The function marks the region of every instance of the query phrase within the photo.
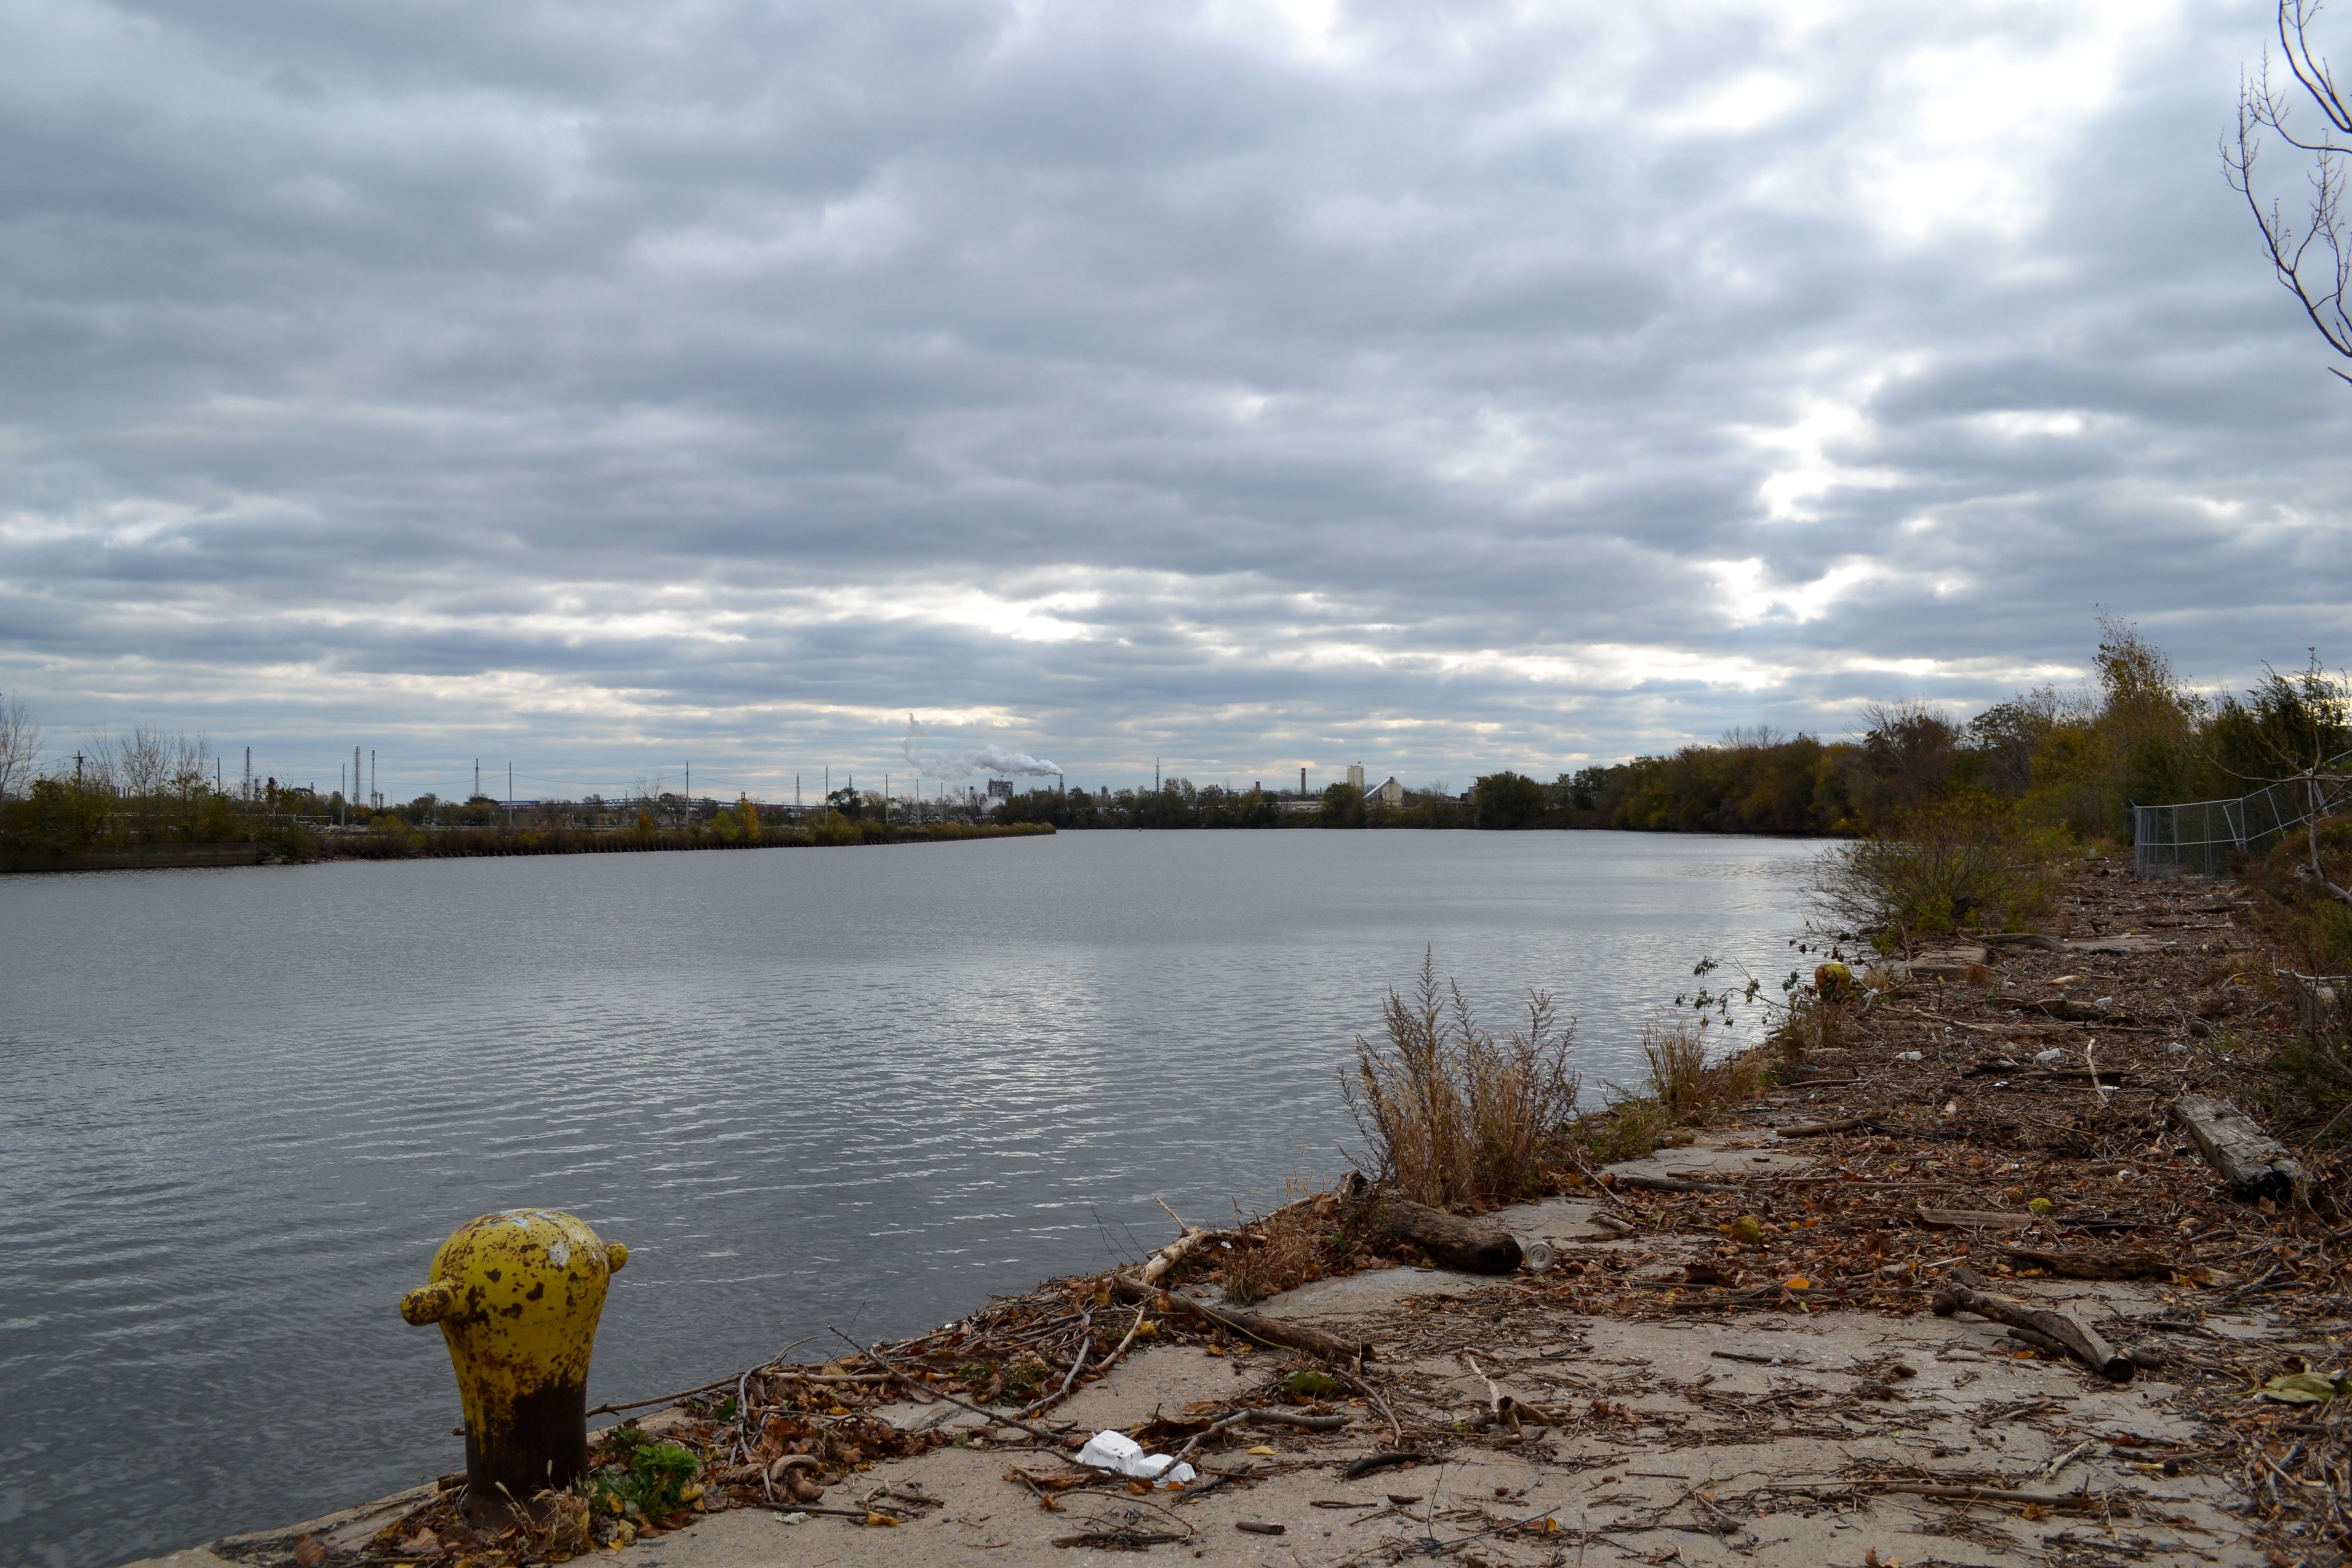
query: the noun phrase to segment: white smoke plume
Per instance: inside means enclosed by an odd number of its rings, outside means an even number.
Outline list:
[[[908,730],[902,742],[902,755],[919,774],[936,779],[956,781],[980,772],[1001,775],[1058,776],[1064,770],[1051,761],[991,745],[968,752],[953,754],[925,748],[926,736],[919,723],[909,714]]]

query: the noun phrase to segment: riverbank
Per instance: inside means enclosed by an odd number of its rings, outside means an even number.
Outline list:
[[[1145,1545],[1220,1561],[1371,1562],[1436,1553],[1490,1563],[1610,1561],[1883,1563],[2333,1563],[2341,1559],[2347,1419],[2252,1394],[2273,1377],[2335,1370],[2352,1317],[2336,1215],[2231,1193],[2167,1115],[2184,1092],[2267,1108],[2294,1017],[2248,894],[2223,884],[2138,884],[2083,866],[2059,889],[2055,935],[1914,960],[1828,1039],[1796,1039],[1773,1087],[1694,1137],[1495,1216],[1559,1250],[1550,1269],[1489,1279],[1420,1267],[1400,1244],[1354,1245],[1339,1196],[1293,1206],[1183,1260],[1133,1306],[1110,1275],[1057,1280],[923,1337],[793,1367],[757,1367],[641,1420],[639,1430],[696,1451],[706,1488],[673,1529],[602,1529],[667,1567],[953,1555],[999,1563],[1068,1562],[1068,1550]],[[463,1542],[435,1484],[358,1511],[162,1560],[180,1568],[297,1561],[308,1535],[334,1561],[501,1563],[524,1542]],[[1370,1350],[1337,1363],[1254,1341],[1180,1305],[1250,1293],[1231,1262],[1297,1244],[1300,1223],[1325,1268],[1249,1310]],[[1968,1313],[1937,1316],[1935,1293],[1960,1284],[2063,1312],[2153,1364],[2115,1382]],[[1171,1494],[1071,1464],[1076,1443],[1108,1427],[1169,1452],[1196,1439],[1197,1482]],[[2341,1187],[2334,1155],[2305,1153],[2324,1206]],[[825,1494],[812,1512],[773,1489],[812,1470]],[[1068,1394],[1013,1426],[1005,1418],[1059,1387]]]
[[[767,828],[756,837],[702,829],[603,832],[572,828],[295,829],[246,843],[135,844],[62,853],[0,850],[0,874],[299,864],[347,859],[375,860],[755,849],[936,843],[1051,836],[1056,829],[1045,824],[885,824],[845,818],[793,828]]]

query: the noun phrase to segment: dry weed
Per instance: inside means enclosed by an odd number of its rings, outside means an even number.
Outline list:
[[[1427,953],[1410,1001],[1391,991],[1384,1004],[1385,1049],[1358,1037],[1354,1072],[1342,1074],[1343,1095],[1383,1183],[1409,1200],[1441,1207],[1467,1204],[1483,1206],[1534,1195],[1542,1191],[1547,1169],[1575,1121],[1580,1081],[1566,1061],[1575,1025],[1558,1020],[1548,994],[1530,993],[1526,1026],[1495,1036],[1478,1026],[1457,984],[1440,985]]]
[[[1642,1044],[1648,1068],[1647,1098],[1670,1123],[1680,1125],[1706,1125],[1721,1119],[1729,1108],[1753,1099],[1765,1081],[1770,1068],[1764,1052],[1745,1050],[1710,1062],[1703,1032],[1685,1021],[1644,1026]]]
[[[1224,1265],[1222,1273],[1223,1299],[1236,1305],[1248,1305],[1321,1278],[1328,1265],[1330,1216],[1313,1204],[1300,1204],[1280,1209],[1251,1226],[1256,1243],[1238,1246]]]
[[[1626,1098],[1601,1112],[1581,1118],[1575,1131],[1577,1157],[1588,1164],[1605,1165],[1645,1157],[1662,1145],[1689,1141],[1676,1137],[1664,1110],[1652,1100]]]

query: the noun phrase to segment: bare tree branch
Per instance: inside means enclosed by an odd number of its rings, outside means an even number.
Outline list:
[[[0,697],[0,801],[23,791],[32,777],[40,752],[41,732],[22,700]]]
[[[2352,236],[2344,218],[2345,158],[2352,154],[2352,110],[2340,95],[2326,59],[2313,49],[2308,34],[2322,8],[2321,0],[2278,0],[2276,23],[2281,50],[2303,100],[2320,113],[2330,130],[2316,140],[2305,140],[2288,129],[2295,100],[2273,86],[2267,48],[2258,74],[2251,80],[2242,74],[2234,141],[2220,145],[2226,180],[2244,199],[2261,233],[2279,282],[2294,294],[2315,329],[2337,356],[2352,360],[2352,314],[2347,310],[2347,288],[2352,288]],[[2262,140],[2265,131],[2313,156],[2304,221],[2299,232],[2275,195],[2265,201],[2256,181]],[[2330,373],[2351,384],[2352,374],[2331,365]]]

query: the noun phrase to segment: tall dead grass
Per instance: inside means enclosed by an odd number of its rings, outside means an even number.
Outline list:
[[[1286,1194],[1293,1200],[1249,1225],[1244,1243],[1234,1248],[1220,1272],[1223,1300],[1245,1306],[1321,1278],[1336,1258],[1334,1228],[1340,1209],[1336,1196],[1326,1190],[1301,1191],[1314,1185],[1294,1175],[1286,1181]]]
[[[1704,1032],[1683,1020],[1644,1026],[1641,1043],[1647,1066],[1646,1097],[1675,1126],[1706,1125],[1721,1119],[1731,1108],[1753,1099],[1766,1082],[1771,1065],[1761,1051],[1742,1051],[1710,1061]]]
[[[1435,976],[1433,954],[1427,953],[1409,999],[1391,991],[1384,1004],[1385,1047],[1357,1038],[1354,1069],[1342,1071],[1343,1095],[1383,1182],[1406,1199],[1442,1208],[1464,1204],[1483,1207],[1536,1195],[1543,1190],[1546,1169],[1575,1123],[1580,1080],[1567,1064],[1575,1022],[1558,1018],[1549,994],[1530,992],[1526,1024],[1497,1036],[1480,1026],[1457,984]]]

